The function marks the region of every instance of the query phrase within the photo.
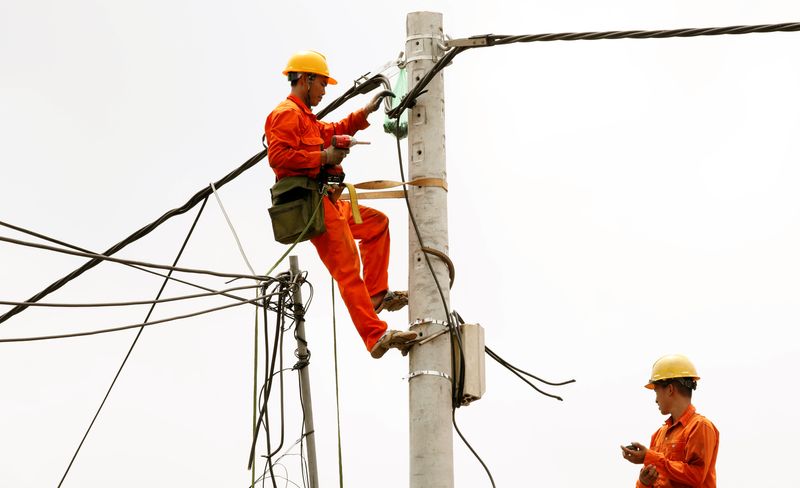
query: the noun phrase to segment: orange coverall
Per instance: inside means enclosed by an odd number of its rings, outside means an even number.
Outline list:
[[[690,405],[682,416],[674,424],[671,418],[652,436],[650,447],[645,456],[644,465],[654,465],[660,475],[652,487],[657,488],[716,488],[716,478],[715,465],[718,451],[719,433],[715,426],[705,417],[697,413],[694,406]],[[637,481],[636,488],[647,488],[641,482]]]
[[[350,203],[329,197],[323,199],[324,218],[327,232],[311,239],[322,261],[338,284],[339,290],[354,324],[369,351],[387,329],[387,324],[379,319],[374,310],[370,297],[388,290],[388,271],[390,243],[388,218],[379,211],[367,207],[359,206],[363,223],[356,225],[352,217]],[[331,144],[332,135],[350,135],[369,126],[364,110],[357,110],[341,121],[333,123],[319,121],[303,101],[291,94],[268,115],[265,125],[269,163],[278,179],[290,176],[305,176],[316,178],[321,170],[322,150]],[[341,166],[327,169],[331,173],[341,173]],[[353,239],[360,239],[358,250]],[[361,259],[363,259],[363,280],[361,274]]]

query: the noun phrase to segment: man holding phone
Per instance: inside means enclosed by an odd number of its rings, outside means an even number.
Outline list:
[[[643,464],[636,487],[675,488],[679,487],[716,488],[716,477],[715,466],[719,442],[719,433],[713,423],[698,413],[691,402],[693,392],[696,388],[699,377],[693,364],[683,355],[668,355],[659,359],[654,363],[650,380],[645,387],[655,391],[657,405],[661,413],[670,416],[662,427],[653,434],[649,449],[637,442],[621,447],[623,458],[634,464]]]

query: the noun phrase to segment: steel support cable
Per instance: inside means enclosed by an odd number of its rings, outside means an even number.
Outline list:
[[[790,32],[800,31],[800,23],[782,23],[780,24],[745,25],[722,27],[694,28],[687,28],[664,30],[644,30],[593,32],[565,33],[558,33],[527,35],[486,35],[488,46],[527,42],[556,41],[592,40],[615,39],[652,39],[730,35],[737,35],[757,33]]]
[[[122,371],[128,360],[144,329],[142,325],[132,342],[127,353],[124,358],[103,399],[74,453],[58,485],[59,488],[61,487],[92,428]],[[207,202],[207,198],[204,199],[200,208],[173,262],[173,266],[177,264],[184,251],[202,213]],[[165,289],[168,279],[164,279],[156,296],[157,301]],[[153,303],[144,320],[146,324],[155,308],[156,303]]]
[[[451,47],[418,82],[399,103],[395,108],[388,112],[389,118],[397,118],[407,109],[413,106],[417,97],[423,93],[427,85],[439,71],[451,63],[455,56],[468,49],[522,43],[558,41],[630,39],[645,39],[682,38],[706,36],[737,35],[759,33],[792,32],[800,31],[800,23],[782,23],[780,24],[747,25],[724,27],[696,28],[686,28],[667,30],[657,30],[649,31],[645,30],[539,34],[529,35],[484,35],[472,36],[468,40],[473,42],[469,45]],[[481,41],[486,43],[479,45]]]
[[[25,234],[71,249],[88,253],[92,253],[92,251],[74,245],[15,225],[0,221],[0,225]],[[244,298],[234,295],[222,292],[200,285],[193,283],[168,275],[163,274],[146,268],[129,264],[123,263],[127,266],[151,274],[199,289],[209,292],[218,293],[226,297],[242,301]],[[19,302],[26,305],[31,307],[34,302]]]
[[[263,299],[264,295],[251,299],[202,310],[197,312],[179,315],[148,322],[82,332],[58,334],[26,337],[0,338],[0,343],[23,342],[28,342],[89,336],[116,332],[133,329],[141,327],[147,327],[194,317],[249,304],[254,304],[258,301]]]
[[[85,308],[118,307],[156,304],[173,302],[199,298],[224,295],[228,292],[247,289],[258,288],[262,285],[244,285],[223,290],[187,295],[151,300],[119,302],[78,303],[61,303],[39,302],[24,302],[0,300],[0,305],[25,305],[31,307],[73,308]]]
[[[175,216],[185,213],[209,196],[211,191],[210,187],[205,187],[194,195],[183,205],[168,211],[153,222],[143,227],[110,248],[102,254],[106,256],[112,255],[127,246],[145,236],[166,221]],[[25,301],[34,302],[38,301],[95,266],[101,263],[102,259],[94,258],[64,277],[54,282],[43,290]],[[216,188],[220,188],[256,164],[267,155],[266,147],[230,173],[214,183]],[[26,309],[28,306],[17,306],[0,316],[0,324]]]
[[[165,265],[125,259],[116,258],[105,255],[84,252],[58,248],[51,246],[0,236],[0,242],[7,242],[13,244],[56,252],[75,256],[92,258],[92,261],[107,261],[122,264],[130,264],[147,267],[187,273],[202,274],[227,278],[237,278],[252,279],[262,281],[268,281],[272,279],[267,276],[247,275],[241,274],[220,272],[209,270],[186,268]],[[38,302],[40,298],[33,297],[26,302]],[[21,309],[28,308],[26,306]]]

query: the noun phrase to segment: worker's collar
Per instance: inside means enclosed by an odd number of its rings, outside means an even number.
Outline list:
[[[691,417],[695,414],[696,408],[690,403],[685,411],[677,421],[678,422],[673,422],[671,417],[667,419],[666,423],[670,428],[674,425],[681,424],[686,426]]]
[[[290,94],[287,98],[295,103],[305,114],[315,118],[316,120],[316,117],[307,105],[299,98],[293,94]]]

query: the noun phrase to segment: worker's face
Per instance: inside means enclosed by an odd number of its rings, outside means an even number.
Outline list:
[[[318,75],[310,82],[309,95],[309,100],[311,107],[318,105],[321,101],[326,92],[326,87],[328,83],[328,79],[324,76]]]
[[[665,415],[670,413],[671,409],[670,400],[670,396],[669,391],[672,387],[672,385],[668,385],[665,387],[657,384],[653,386],[656,397],[655,401],[657,404],[661,413]]]

